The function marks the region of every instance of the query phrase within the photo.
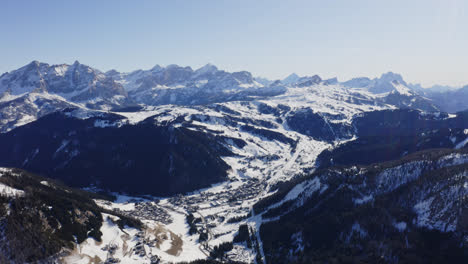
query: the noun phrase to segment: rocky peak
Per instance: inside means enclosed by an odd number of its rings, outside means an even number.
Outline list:
[[[300,87],[305,87],[315,85],[321,83],[322,81],[321,77],[318,76],[318,75],[314,75],[310,77],[308,76],[300,78],[297,82],[297,86]]]
[[[218,69],[215,65],[209,63],[196,70],[195,73],[202,74],[214,73],[219,70]]]
[[[241,72],[236,72],[232,73],[232,76],[237,80],[242,83],[253,83],[253,77],[251,73],[246,71],[239,71]]]
[[[300,78],[296,73],[293,73],[291,74],[284,79],[283,78],[282,83],[287,85],[292,84],[297,82]]]
[[[394,73],[390,71],[390,72],[385,73],[381,75],[381,76],[378,80],[381,82],[390,82],[397,81],[398,83],[406,85],[406,82],[405,82],[400,74]]]
[[[402,85],[407,86],[406,82],[405,82],[400,74],[397,74],[392,72],[388,72],[383,74],[382,74],[380,78],[377,78],[373,80],[369,87],[369,91],[376,94],[383,93],[391,92],[395,90],[395,85]]]
[[[158,64],[156,64],[152,69],[151,67],[151,72],[158,72],[164,69],[163,67],[162,67]]]

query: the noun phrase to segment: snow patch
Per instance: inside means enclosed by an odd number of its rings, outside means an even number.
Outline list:
[[[16,189],[2,183],[0,183],[0,196],[13,197],[23,196],[25,194],[24,191]]]
[[[394,227],[401,232],[405,231],[407,226],[406,222],[402,222],[404,221],[400,222],[394,223]]]
[[[364,197],[354,199],[354,203],[358,205],[363,204],[369,202],[373,200],[373,196],[371,193],[370,195],[362,196]]]
[[[459,143],[455,146],[455,149],[460,149],[464,147],[468,142],[468,136],[467,138]]]

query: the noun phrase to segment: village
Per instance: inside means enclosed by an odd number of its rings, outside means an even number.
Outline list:
[[[138,198],[130,199],[119,204],[115,203],[101,202],[107,206],[112,206],[112,210],[121,214],[137,218],[141,220],[157,223],[163,226],[170,226],[175,221],[174,215],[183,215],[184,219],[182,224],[188,226],[189,230],[187,234],[180,235],[196,235],[199,250],[208,258],[214,247],[219,243],[218,238],[229,234],[234,235],[237,231],[237,224],[251,215],[251,207],[260,197],[267,187],[266,183],[254,178],[252,179],[244,179],[234,184],[223,184],[221,188],[211,188],[195,193],[187,195],[179,195],[164,199],[149,198],[141,199]],[[142,257],[151,257],[151,263],[159,263],[159,257],[148,252],[147,249],[159,246],[160,241],[148,239],[144,232],[140,232],[136,234],[137,243],[133,249],[133,254]],[[109,253],[108,263],[118,263],[118,259],[112,257],[113,248],[111,244],[101,249]]]

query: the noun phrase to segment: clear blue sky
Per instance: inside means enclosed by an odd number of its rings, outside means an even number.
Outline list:
[[[256,75],[275,79],[282,78],[292,72],[302,75],[318,74],[325,78],[337,76],[341,81],[356,76],[375,77],[383,72],[392,71],[401,73],[407,81],[431,85],[436,83],[452,85],[468,84],[468,0],[385,0],[298,1],[214,0],[120,1],[92,0],[69,1],[5,0],[0,2],[0,72],[9,71],[36,60],[53,64],[79,61],[105,71],[111,69],[129,71],[140,68],[147,69],[155,65],[177,64],[196,68],[209,62],[229,71],[248,70]]]

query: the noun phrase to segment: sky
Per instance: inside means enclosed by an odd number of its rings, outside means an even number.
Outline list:
[[[186,0],[149,1],[137,0],[128,1],[92,0],[69,1],[1,0],[0,5],[0,73],[13,70],[35,60],[51,64],[72,63],[76,60],[104,71],[112,69],[126,72],[138,69],[148,69],[157,64],[162,65],[176,64],[196,68],[211,63],[227,71],[247,70],[258,76],[274,79],[281,79],[294,72],[301,76],[317,74],[324,78],[337,77],[341,81],[360,76],[376,77],[387,71],[401,73],[407,82],[420,83],[425,87],[437,84],[459,86],[468,84],[468,0],[328,0],[284,0]]]

